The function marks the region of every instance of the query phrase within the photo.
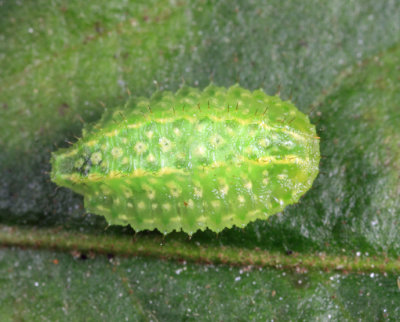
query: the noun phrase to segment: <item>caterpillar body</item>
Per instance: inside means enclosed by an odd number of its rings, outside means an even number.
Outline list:
[[[174,94],[170,92],[158,92],[150,98],[139,98],[130,106],[105,113],[97,124],[86,126],[83,131],[83,137],[70,147],[53,153],[51,179],[59,185],[67,187],[84,196],[84,205],[87,211],[104,216],[110,225],[131,225],[136,231],[157,229],[164,233],[179,229],[189,234],[208,228],[217,232],[235,225],[241,227],[257,219],[265,219],[297,201],[311,186],[317,174],[320,157],[319,143],[314,124],[291,103],[274,96],[268,96],[261,89],[251,92],[237,85],[227,88],[210,85],[202,91],[194,88],[184,87]]]

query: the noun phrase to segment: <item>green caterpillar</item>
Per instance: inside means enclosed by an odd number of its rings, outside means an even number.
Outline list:
[[[84,195],[84,204],[87,211],[102,215],[113,225],[131,225],[136,231],[157,229],[166,234],[174,230],[182,230],[190,234],[208,228],[217,232],[235,225],[241,227],[257,219],[265,219],[297,201],[311,186],[317,174],[320,157],[319,142],[314,125],[310,124],[308,117],[302,113],[291,103],[267,95],[261,90],[251,92],[236,85],[228,89],[211,85],[201,91],[194,88],[184,87],[176,93],[158,92],[149,99],[139,98],[131,106],[105,113],[98,125],[86,126],[80,140],[67,149],[61,149],[52,155],[52,181]]]

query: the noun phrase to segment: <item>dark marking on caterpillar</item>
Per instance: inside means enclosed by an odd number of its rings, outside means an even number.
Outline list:
[[[319,142],[315,127],[290,101],[282,101],[278,96],[268,96],[261,90],[251,92],[236,85],[228,89],[211,85],[201,91],[186,86],[176,93],[158,92],[148,99],[144,98],[133,99],[122,108],[106,111],[98,124],[85,126],[82,138],[70,147],[53,153],[51,179],[59,185],[70,188],[84,196],[84,204],[87,211],[104,216],[110,225],[131,225],[136,231],[157,229],[164,233],[182,229],[190,235],[196,231],[208,228],[217,232],[234,225],[242,227],[257,219],[265,219],[297,201],[311,186],[317,174],[320,157]],[[209,108],[201,109],[201,104]]]

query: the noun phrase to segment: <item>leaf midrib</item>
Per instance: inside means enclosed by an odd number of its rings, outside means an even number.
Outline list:
[[[16,247],[36,249],[46,249],[64,252],[90,253],[107,255],[112,254],[117,256],[128,257],[136,256],[157,258],[171,260],[183,260],[203,264],[222,264],[236,266],[273,267],[279,269],[286,269],[300,271],[320,270],[325,271],[338,271],[346,273],[353,272],[375,272],[388,273],[400,270],[400,259],[393,258],[382,255],[370,257],[362,255],[358,256],[327,254],[322,252],[310,254],[303,254],[297,253],[287,254],[257,249],[249,249],[231,246],[206,246],[174,240],[170,241],[164,240],[162,236],[158,237],[134,236],[130,237],[120,236],[85,234],[76,232],[62,231],[58,229],[42,228],[29,228],[14,226],[0,225],[0,244],[4,247]]]

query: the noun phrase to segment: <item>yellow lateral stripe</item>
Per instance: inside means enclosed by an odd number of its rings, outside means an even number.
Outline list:
[[[76,172],[70,176],[66,175],[61,175],[63,179],[72,181],[76,183],[87,182],[93,182],[100,181],[104,179],[130,178],[134,178],[143,177],[150,174],[148,171],[141,169],[137,169],[130,173],[124,173],[120,171],[112,171],[105,176],[97,173],[90,174],[86,177],[79,176]],[[240,162],[249,163],[255,165],[260,165],[267,164],[265,165],[286,164],[305,164],[309,162],[309,160],[300,158],[295,155],[288,155],[282,159],[278,159],[274,156],[266,156],[262,157],[257,160],[244,159]],[[178,169],[169,167],[165,167],[156,172],[151,172],[152,176],[161,176],[171,174],[177,174],[186,176],[190,176],[191,172],[186,171],[182,169]],[[219,162],[214,162],[211,166],[201,167],[201,168],[205,173],[209,170],[212,169],[228,166],[227,162],[223,161]]]

